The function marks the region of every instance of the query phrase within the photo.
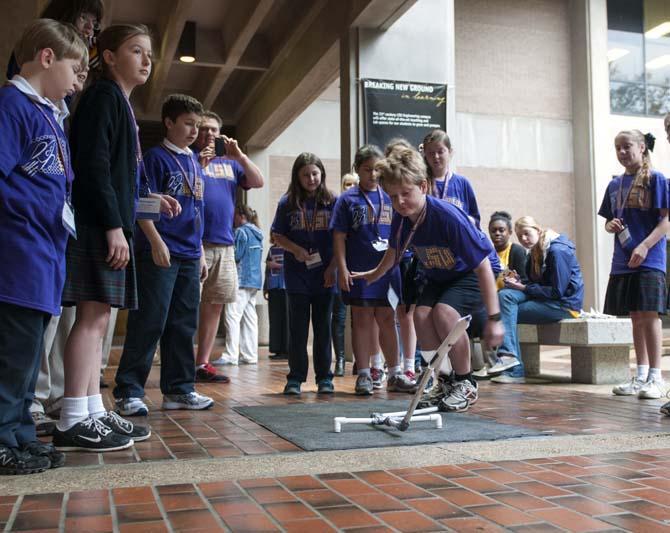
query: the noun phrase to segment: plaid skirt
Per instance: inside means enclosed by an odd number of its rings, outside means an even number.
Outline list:
[[[125,269],[114,270],[109,267],[105,260],[108,253],[108,248],[105,230],[100,227],[77,225],[77,239],[69,238],[66,254],[66,279],[62,299],[62,306],[72,306],[81,301],[94,301],[108,304],[116,308],[136,310],[138,305],[136,269],[132,239],[128,238],[130,250],[130,259]]]
[[[604,313],[617,316],[627,316],[632,311],[644,311],[657,312],[661,314],[666,314],[668,309],[668,297],[666,286],[665,274],[655,270],[647,270],[633,273],[611,275],[609,279],[604,306]]]

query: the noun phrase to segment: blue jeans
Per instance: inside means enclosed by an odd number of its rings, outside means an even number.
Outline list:
[[[143,253],[137,259],[138,294],[139,308],[129,313],[126,340],[116,376],[116,386],[113,393],[115,398],[144,397],[144,387],[150,372],[157,343],[160,341],[161,368],[160,373],[160,387],[163,394],[186,394],[194,391],[195,369],[193,341],[198,319],[198,308],[200,300],[199,259],[190,260],[171,257],[171,267],[163,268],[154,264],[150,253]]]
[[[512,355],[519,360],[520,364],[505,373],[514,377],[524,377],[524,368],[517,331],[517,324],[543,324],[557,322],[566,318],[571,318],[569,311],[561,307],[559,302],[551,300],[535,300],[529,299],[525,292],[513,289],[503,289],[498,294],[503,325],[505,329],[505,333],[502,343],[498,348],[498,353]]]
[[[332,380],[333,375],[330,369],[332,359],[331,338],[331,319],[334,293],[329,292],[309,294],[288,293],[289,307],[289,327],[290,331],[289,340],[289,373],[286,380],[303,383],[306,381],[309,366],[307,348],[310,318],[310,311],[313,331],[313,361],[315,369],[315,379],[317,383],[325,379]]]

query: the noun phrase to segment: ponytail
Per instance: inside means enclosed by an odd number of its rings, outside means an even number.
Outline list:
[[[259,227],[259,221],[257,212],[246,204],[241,204],[237,206],[237,213],[245,217],[247,221],[256,226]]]

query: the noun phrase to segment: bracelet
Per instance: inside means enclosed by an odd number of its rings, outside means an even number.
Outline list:
[[[497,322],[501,321],[501,313],[499,312],[488,316],[488,320]]]

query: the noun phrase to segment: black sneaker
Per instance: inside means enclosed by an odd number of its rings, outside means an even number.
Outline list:
[[[21,450],[27,452],[34,456],[47,458],[50,462],[50,468],[57,468],[62,467],[65,463],[65,454],[57,451],[51,443],[45,443],[38,440],[21,445]]]
[[[151,437],[151,429],[147,426],[142,426],[134,424],[118,415],[116,412],[108,411],[99,420],[113,431],[118,434],[129,437],[136,443],[146,440]]]
[[[48,458],[41,456],[37,456],[17,448],[11,448],[0,444],[0,475],[22,475],[42,472],[46,470],[50,467],[50,462]]]
[[[56,448],[61,451],[84,451],[101,452],[121,450],[129,447],[133,445],[134,441],[127,436],[116,433],[98,419],[88,418],[76,424],[68,430],[61,431],[57,426],[54,431],[53,443]]]

